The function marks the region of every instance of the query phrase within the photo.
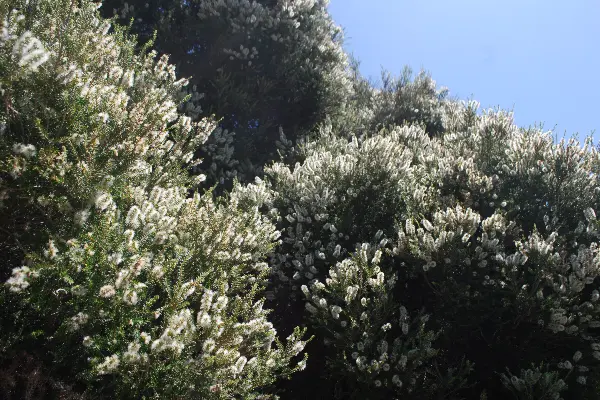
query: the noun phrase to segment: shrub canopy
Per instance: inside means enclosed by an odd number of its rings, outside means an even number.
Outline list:
[[[204,175],[189,176],[186,169],[197,163],[192,152],[209,137],[215,123],[207,119],[195,122],[177,112],[177,101],[186,79],[177,80],[167,57],[135,49],[135,43],[118,28],[110,34],[110,24],[99,18],[95,3],[48,0],[31,3],[24,1],[2,1],[0,9],[3,27],[0,54],[2,94],[5,105],[0,112],[3,132],[0,159],[4,248],[8,260],[24,259],[13,268],[2,296],[5,303],[14,305],[15,330],[3,332],[3,350],[22,347],[54,365],[48,373],[84,386],[87,393],[114,398],[165,398],[198,397],[206,398],[257,397],[276,379],[300,368],[289,363],[305,346],[298,328],[281,344],[260,298],[268,268],[262,260],[279,235],[251,198],[254,189],[236,186],[228,198],[213,200],[211,193],[187,197],[188,190],[203,182]]]
[[[414,77],[406,69],[398,79],[385,72],[380,90],[358,74],[358,64],[342,51],[341,32],[328,15],[325,1],[196,1],[105,2],[100,11],[90,0],[0,0],[0,220],[0,251],[4,259],[0,345],[0,369],[2,396],[15,399],[34,393],[76,398],[310,398],[503,399],[511,395],[519,399],[598,398],[600,347],[600,267],[598,210],[600,206],[599,155],[590,138],[558,141],[542,130],[517,128],[510,112],[479,109],[478,102],[454,100],[423,71]]]

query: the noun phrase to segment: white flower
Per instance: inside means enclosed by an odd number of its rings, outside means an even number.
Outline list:
[[[156,265],[152,268],[151,273],[151,274],[155,279],[159,279],[163,277],[164,275],[164,271],[161,265]]]
[[[356,359],[357,368],[358,367],[360,371],[364,370],[366,367],[365,362],[367,361],[366,358],[367,357],[361,356]]]
[[[103,298],[109,298],[115,295],[116,293],[115,288],[111,285],[105,285],[101,287],[99,291],[99,296]]]
[[[227,297],[223,296],[219,296],[213,305],[213,309],[218,312],[224,310],[227,305],[228,301]]]
[[[35,156],[36,154],[36,149],[34,145],[30,144],[24,145],[26,144],[16,143],[15,145],[14,143],[12,149],[14,153],[23,155],[26,158],[31,158]]]
[[[101,375],[109,374],[115,371],[118,367],[120,363],[120,359],[119,359],[118,355],[114,354],[111,356],[106,356],[104,362],[103,362],[97,366],[98,374]]]
[[[240,356],[236,362],[234,366],[237,372],[237,373],[241,373],[243,369],[247,362],[247,358],[243,356]]]
[[[306,285],[302,285],[301,288],[302,291],[306,297],[309,297],[310,296],[310,292],[307,286]]]
[[[298,362],[297,366],[300,371],[303,371],[306,367],[306,360],[304,359],[299,362]]]
[[[339,319],[339,315],[343,309],[339,306],[336,305],[331,307],[331,313],[334,319]]]
[[[142,340],[145,344],[149,344],[151,340],[151,336],[147,333],[145,332],[141,332],[140,336]]]
[[[74,215],[74,223],[79,226],[83,226],[87,221],[88,220],[91,213],[87,210],[79,210],[81,211],[77,211]]]
[[[356,286],[350,286],[346,288],[346,294],[345,299],[346,303],[350,303],[356,297],[359,288]],[[378,279],[377,281],[374,282],[378,282]]]
[[[30,31],[26,31],[16,40],[13,46],[12,54],[17,60],[18,65],[21,67],[26,67],[27,71],[35,72],[44,63],[49,59],[50,54],[44,47],[41,41],[35,37],[33,35]]]
[[[195,282],[193,281],[188,281],[182,285],[181,289],[184,291],[183,298],[186,299],[194,293],[196,288],[195,287]]]
[[[407,219],[405,225],[405,230],[407,235],[411,236],[415,234],[415,228],[412,222],[412,221]]]
[[[371,261],[372,264],[379,264],[379,263],[381,260],[382,252],[381,250],[377,250],[375,253],[375,254]]]
[[[137,363],[141,360],[141,356],[139,353],[140,347],[141,347],[139,343],[133,342],[128,344],[128,348],[127,350],[123,355],[123,360],[124,362],[133,363]]]
[[[428,231],[432,231],[434,227],[433,226],[429,220],[425,219],[423,219],[422,222],[423,227]]]
[[[72,317],[69,321],[69,325],[70,329],[74,331],[79,329],[79,328],[87,323],[89,319],[88,315],[82,312],[79,312],[78,314]]]
[[[126,216],[125,223],[129,226],[136,228],[140,225],[140,217],[142,216],[142,212],[141,211],[138,207],[134,205],[129,210]]]
[[[211,323],[211,318],[209,314],[203,311],[199,311],[197,318],[197,321],[198,325],[204,328],[206,328],[210,327]]]
[[[98,192],[95,199],[95,204],[96,208],[102,211],[106,210],[109,206],[110,207],[113,202],[111,195],[105,192]]]
[[[203,344],[202,348],[204,353],[210,354],[215,349],[216,345],[214,340],[209,338]]]
[[[12,276],[7,280],[6,284],[11,292],[19,292],[25,289],[29,286],[28,278],[33,278],[38,276],[38,273],[36,271],[32,271],[26,266],[21,266],[23,267],[13,268],[12,272]]]
[[[201,300],[201,304],[200,308],[203,310],[207,310],[211,307],[212,301],[213,298],[215,293],[211,290],[209,289],[205,289]]]
[[[301,341],[299,341],[293,344],[292,350],[294,354],[295,355],[299,354],[304,348],[305,347],[305,343]]]
[[[312,314],[313,314],[317,313],[317,309],[311,304],[307,302],[306,304],[305,302],[305,308]]]
[[[334,248],[333,256],[337,258],[338,257],[340,256],[341,248],[340,244],[336,245],[335,250]]]
[[[589,207],[584,210],[584,215],[587,221],[592,221],[596,220],[596,214],[593,208]]]
[[[326,299],[322,298],[320,298],[318,304],[319,302],[319,306],[326,309],[327,307],[327,303]]]
[[[131,290],[127,290],[124,295],[123,298],[124,302],[131,305],[136,305],[138,301],[138,296],[136,291]]]
[[[119,265],[122,261],[122,253],[118,252],[110,254],[107,258],[108,260],[108,261],[115,264],[115,265]]]
[[[51,260],[56,258],[58,254],[58,250],[56,246],[55,245],[53,240],[49,240],[48,244],[48,248],[45,250],[44,251],[44,255]]]

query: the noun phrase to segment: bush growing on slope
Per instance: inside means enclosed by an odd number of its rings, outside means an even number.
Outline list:
[[[268,267],[263,260],[277,239],[275,227],[259,212],[253,189],[236,186],[228,198],[214,201],[209,193],[188,198],[188,189],[199,186],[205,176],[190,177],[186,170],[197,163],[192,154],[214,128],[212,120],[193,121],[175,110],[186,80],[177,80],[166,56],[156,60],[156,52],[135,51],[135,42],[119,29],[110,34],[110,24],[98,17],[96,2],[60,0],[0,0],[0,76],[1,88],[0,185],[3,252],[13,270],[2,289],[2,357],[5,361],[21,348],[43,360],[53,376],[82,386],[91,395],[125,398],[265,398],[273,381],[304,367],[305,360],[294,366],[290,361],[303,350],[302,331],[295,328],[284,344],[280,343],[261,299]]]
[[[338,105],[327,106],[333,88],[347,88],[345,60],[321,2],[187,2],[169,15],[158,9],[159,25],[136,20],[135,24],[165,29],[218,27],[208,54],[223,56],[233,78],[215,98],[239,97],[220,130],[212,120],[201,119],[197,90],[189,103],[182,102],[186,80],[177,81],[167,58],[136,50],[136,44],[118,27],[114,33],[97,15],[95,3],[63,0],[0,0],[0,92],[4,106],[0,108],[0,209],[2,254],[13,271],[3,270],[1,354],[3,363],[23,348],[34,355],[33,369],[53,375],[41,385],[61,387],[65,380],[75,391],[107,398],[274,398],[276,380],[305,368],[303,330],[294,327],[305,323],[316,336],[307,376],[322,378],[321,364],[332,378],[305,382],[307,375],[294,375],[304,391],[286,393],[286,397],[395,398],[504,398],[510,393],[520,399],[593,397],[598,384],[600,353],[598,223],[595,211],[599,207],[598,153],[589,140],[554,143],[547,133],[516,128],[509,113],[478,110],[478,104],[449,101],[425,73],[410,81],[407,74],[375,91],[357,74]],[[296,166],[280,162],[266,168],[267,179],[243,186],[235,184],[229,196],[214,200],[211,194],[187,196],[205,177],[190,177],[186,171],[200,165],[193,152],[203,144],[216,166],[205,173],[215,180],[248,170],[247,180],[272,156],[258,158],[252,168],[238,169],[232,146],[251,151],[244,140],[234,144],[226,123],[250,133],[265,130],[264,143],[273,144],[281,120],[301,136],[329,113],[331,125],[298,149]],[[277,83],[283,70],[295,72],[291,87],[272,91],[257,108],[244,95],[257,93],[250,80],[262,75]],[[277,73],[249,68],[254,52],[242,32],[249,30],[277,43],[266,50]],[[271,278],[268,296],[288,342],[281,345],[260,296]],[[300,92],[291,104],[317,105],[309,113],[279,114],[280,101]],[[325,41],[325,56],[295,69],[317,39]],[[191,29],[182,39],[197,44],[199,31]],[[245,128],[260,115],[271,122]],[[206,48],[196,48],[188,56],[195,60]],[[187,108],[188,117],[177,113],[180,101]],[[24,374],[7,363],[0,370]],[[290,39],[302,36],[300,48]],[[208,73],[207,85],[217,79]]]
[[[478,113],[478,103],[448,102],[444,106],[442,135],[432,138],[419,126],[405,126],[349,141],[327,134],[305,147],[306,160],[292,168],[279,163],[267,169],[279,215],[274,219],[282,233],[283,244],[270,256],[277,277],[271,294],[278,302],[305,303],[305,313],[320,341],[326,341],[329,372],[346,384],[346,398],[352,394],[371,398],[456,396],[502,398],[510,392],[523,399],[590,396],[598,378],[599,277],[598,228],[595,212],[599,205],[598,154],[588,138],[582,148],[577,141],[554,143],[548,133],[516,128],[510,114],[500,111]]]

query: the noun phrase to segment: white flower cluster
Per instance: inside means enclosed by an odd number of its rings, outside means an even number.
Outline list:
[[[389,126],[406,124],[420,124],[425,126],[426,132],[430,135],[440,135],[444,130],[443,120],[444,114],[444,100],[448,92],[445,88],[437,89],[435,81],[424,71],[420,71],[415,78],[411,79],[412,71],[406,67],[402,74],[399,78],[393,78],[388,72],[382,73],[382,89],[373,92],[371,111],[372,115],[370,124],[372,128],[378,125]]]
[[[330,269],[329,274],[324,283],[314,279],[310,287],[303,285],[302,290],[306,298],[306,307],[316,325],[326,327],[332,336],[323,338],[333,344],[335,357],[344,360],[344,369],[360,381],[369,384],[374,383],[376,387],[384,387],[398,393],[411,393],[416,389],[417,381],[425,377],[426,363],[438,353],[432,346],[435,335],[424,328],[429,317],[425,315],[411,319],[406,308],[395,301],[390,294],[396,283],[396,276],[387,277],[380,267],[381,250],[372,248],[368,243],[363,243],[352,258],[345,259]],[[331,371],[335,374],[344,374],[344,371]]]
[[[13,61],[22,73],[36,72],[40,66],[49,60],[51,54],[40,40],[30,30],[24,30],[24,16],[16,10],[11,11],[3,20],[0,35],[0,45],[3,51],[9,50]]]
[[[70,265],[74,271],[80,263],[89,263],[88,258],[101,254],[109,254],[103,262],[108,269],[117,271],[115,278],[107,281],[97,289],[97,295],[113,308],[120,303],[121,313],[153,315],[156,322],[142,329],[153,333],[144,333],[143,344],[135,342],[123,343],[127,348],[114,353],[108,361],[98,363],[95,367],[99,374],[119,373],[118,365],[152,362],[160,354],[166,354],[173,361],[197,356],[197,367],[211,370],[215,380],[225,380],[234,369],[240,375],[246,364],[239,354],[241,347],[245,348],[246,354],[259,351],[265,358],[259,358],[249,365],[257,369],[263,363],[273,359],[271,368],[280,367],[288,355],[295,356],[298,352],[298,337],[285,349],[271,348],[277,333],[267,318],[261,302],[249,304],[249,299],[241,298],[266,272],[266,266],[257,261],[267,250],[270,242],[276,237],[274,228],[258,211],[258,207],[241,212],[242,203],[252,203],[251,188],[242,188],[233,192],[229,207],[216,207],[208,196],[185,199],[185,191],[153,187],[149,193],[136,185],[128,190],[134,202],[127,213],[119,214],[117,207],[108,214],[105,210],[100,216],[113,223],[108,225],[109,232],[95,232],[78,240],[71,240],[69,250],[58,252],[54,259],[63,269]],[[181,277],[174,272],[196,267],[196,260],[202,260],[204,273],[215,281],[211,286],[219,289],[219,295],[211,289],[196,290],[205,286],[198,280],[181,281]],[[166,289],[163,285],[168,285],[173,304],[167,308],[154,306],[148,293]],[[198,310],[181,306],[195,298],[201,299]],[[203,342],[203,352],[193,355],[194,343]],[[76,322],[78,330],[84,324],[79,320],[70,319],[68,323],[71,330]],[[237,315],[243,308],[250,319],[243,321]],[[130,336],[143,336],[135,326],[130,329]],[[88,331],[88,342],[99,342],[93,332]],[[113,235],[114,242],[99,241],[108,234]],[[85,280],[87,270],[78,273],[78,280]],[[110,314],[102,316],[104,323],[111,323]]]
[[[30,285],[29,280],[31,278],[35,278],[39,275],[37,271],[32,271],[28,266],[21,266],[23,267],[13,268],[12,272],[12,276],[5,282],[11,292],[19,292],[25,289]]]
[[[237,166],[240,162],[233,158],[234,149],[233,145],[235,133],[218,127],[212,134],[208,141],[203,145],[202,149],[206,152],[207,156],[211,157],[212,161],[208,170],[210,177],[217,181],[223,183],[225,179],[231,179],[237,175]]]
[[[26,158],[31,158],[35,156],[36,154],[36,147],[30,144],[26,145],[21,143],[17,143],[13,145],[13,151],[14,153],[23,155]]]
[[[559,371],[547,371],[543,372],[541,367],[535,365],[531,369],[522,369],[519,376],[510,373],[506,374],[502,373],[501,376],[502,382],[506,388],[510,390],[515,396],[527,396],[530,398],[536,398],[540,396],[546,397],[550,399],[559,400],[563,399],[560,393],[566,390],[568,386],[560,376]]]
[[[229,28],[233,34],[247,34],[250,43],[255,40],[253,36],[258,29],[264,30],[261,34],[270,37],[276,47],[278,43],[292,44],[299,49],[316,49],[312,58],[298,60],[301,64],[295,66],[301,71],[316,69],[325,65],[319,61],[321,57],[333,57],[338,61],[330,64],[335,70],[325,72],[334,75],[339,79],[348,79],[345,70],[347,55],[343,50],[337,36],[341,35],[341,29],[333,24],[330,18],[327,19],[326,2],[322,0],[308,0],[277,1],[273,7],[269,7],[257,2],[249,2],[241,0],[211,0],[199,2],[199,9],[198,14],[201,20],[217,17],[227,19],[229,23]],[[255,46],[241,44],[239,49],[222,49],[226,54],[230,54],[232,58],[236,58],[247,62],[260,56]]]
[[[389,221],[399,207],[417,207],[430,191],[416,174],[412,164],[414,153],[402,145],[403,137],[422,133],[415,127],[406,127],[389,135],[375,136],[362,142],[355,138],[351,142],[325,135],[319,142],[308,145],[306,161],[292,170],[279,162],[266,170],[273,183],[277,193],[274,203],[283,214],[280,222],[284,247],[270,260],[282,282],[292,282],[292,290],[301,283],[323,274],[332,263],[352,251],[355,243],[376,238],[379,247],[383,247],[390,241],[383,236],[383,230],[372,225],[374,221]],[[351,208],[366,206],[366,212],[356,213]]]

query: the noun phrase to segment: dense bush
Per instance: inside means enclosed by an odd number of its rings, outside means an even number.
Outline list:
[[[268,267],[262,260],[279,234],[248,197],[250,190],[237,186],[228,198],[214,201],[210,193],[187,198],[188,189],[200,183],[203,177],[187,175],[194,149],[206,139],[214,124],[207,119],[196,123],[176,112],[176,97],[186,80],[175,80],[173,67],[153,52],[136,53],[133,42],[120,31],[110,34],[110,24],[97,18],[97,5],[85,0],[77,7],[70,1],[39,1],[34,4],[24,0],[0,2],[3,23],[0,50],[3,131],[0,159],[3,222],[5,226],[5,251],[11,260],[23,258],[23,264],[14,265],[2,296],[4,304],[16,304],[13,316],[10,307],[3,309],[3,360],[7,360],[21,347],[54,364],[51,373],[83,385],[88,392],[114,398],[176,398],[185,397],[222,398],[259,396],[277,377],[286,376],[301,367],[289,363],[305,346],[298,328],[281,345],[260,298]],[[12,317],[16,327],[17,338],[6,330]]]
[[[238,177],[243,180],[252,180],[264,164],[278,157],[276,143],[281,127],[289,139],[293,141],[310,133],[316,124],[323,122],[326,116],[337,116],[343,113],[347,97],[351,90],[347,58],[341,47],[342,31],[332,21],[326,10],[328,0],[261,0],[257,1],[235,0],[194,0],[190,1],[170,0],[106,0],[101,10],[105,17],[116,16],[125,26],[131,22],[133,32],[139,35],[142,43],[152,38],[156,30],[155,48],[161,53],[168,53],[182,75],[190,77],[192,100],[184,109],[191,117],[215,115],[220,119],[218,134],[203,147],[207,159],[209,178],[214,179]]]
[[[590,139],[556,142],[549,132],[515,127],[511,114],[500,110],[479,110],[479,103],[453,100],[424,71],[412,78],[408,69],[397,79],[384,72],[381,90],[369,83],[341,50],[340,33],[327,14],[325,1],[156,1],[126,4],[107,0],[104,13],[131,22],[139,43],[128,30],[100,17],[98,5],[87,0],[0,0],[0,219],[0,251],[3,257],[0,325],[0,395],[10,398],[206,398],[506,399],[598,398],[600,382],[600,257],[599,251],[600,155]],[[225,192],[211,183],[236,177]],[[208,163],[196,157],[201,147]],[[157,29],[157,42],[148,42]]]
[[[349,141],[324,132],[321,139],[305,146],[306,160],[292,168],[280,163],[267,169],[280,217],[275,218],[284,243],[270,257],[277,277],[271,296],[279,302],[287,298],[305,302],[308,317],[321,338],[329,342],[330,373],[343,376],[350,383],[365,382],[352,390],[368,390],[370,398],[386,398],[391,392],[423,398],[425,388],[446,396],[453,392],[472,399],[486,390],[488,398],[507,395],[502,384],[521,398],[542,398],[532,394],[580,396],[598,361],[598,287],[599,283],[598,224],[595,215],[599,200],[598,153],[587,139],[583,148],[576,141],[554,143],[548,133],[515,128],[510,113],[487,111],[478,115],[476,103],[447,103],[444,116],[445,133],[432,139],[420,126],[406,126]]]

